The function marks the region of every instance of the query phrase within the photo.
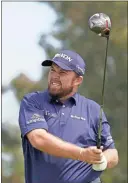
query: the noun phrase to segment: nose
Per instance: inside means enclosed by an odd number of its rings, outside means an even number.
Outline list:
[[[58,72],[54,72],[53,74],[53,78],[56,79],[56,78],[60,78],[60,73]]]

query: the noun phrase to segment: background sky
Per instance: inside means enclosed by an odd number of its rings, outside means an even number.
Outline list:
[[[41,47],[38,44],[39,39],[41,34],[50,32],[55,21],[56,15],[52,9],[45,3],[29,2],[2,2],[2,85],[8,85],[12,79],[21,73],[25,73],[29,78],[36,81],[40,79],[42,70],[41,63],[42,60],[45,59],[45,54]],[[7,91],[2,97],[2,122],[16,123],[18,117],[19,105],[14,95],[13,91]]]

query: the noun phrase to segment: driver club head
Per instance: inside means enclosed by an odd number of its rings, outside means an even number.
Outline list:
[[[111,21],[108,15],[107,15],[103,13],[97,13],[95,14],[89,18],[89,22],[88,22],[90,30],[94,32],[99,35],[99,36],[108,38],[110,34],[111,26]]]

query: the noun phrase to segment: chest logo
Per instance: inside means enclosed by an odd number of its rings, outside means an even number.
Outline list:
[[[71,115],[71,119],[72,118],[80,120],[85,120],[83,121],[87,120],[83,117],[78,116],[74,115]]]
[[[45,116],[52,117],[57,117],[57,114],[56,113],[52,113],[46,110],[44,112]]]

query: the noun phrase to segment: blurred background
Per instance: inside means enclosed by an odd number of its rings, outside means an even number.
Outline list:
[[[52,2],[2,2],[2,183],[24,183],[24,173],[20,134],[18,123],[18,115],[20,102],[24,94],[34,91],[41,90],[47,88],[47,79],[48,69],[41,68],[41,61],[47,58],[52,58],[57,51],[61,49],[70,49],[76,51],[85,59],[87,67],[83,83],[79,90],[80,93],[85,96],[94,100],[100,104],[104,62],[106,42],[105,38],[101,38],[89,30],[88,25],[88,21],[89,17],[98,12],[106,13],[111,18],[112,24],[112,29],[109,44],[107,68],[105,92],[105,112],[111,126],[112,134],[119,152],[119,156],[120,160],[118,165],[115,169],[106,170],[102,176],[104,183],[127,183],[127,2]]]

